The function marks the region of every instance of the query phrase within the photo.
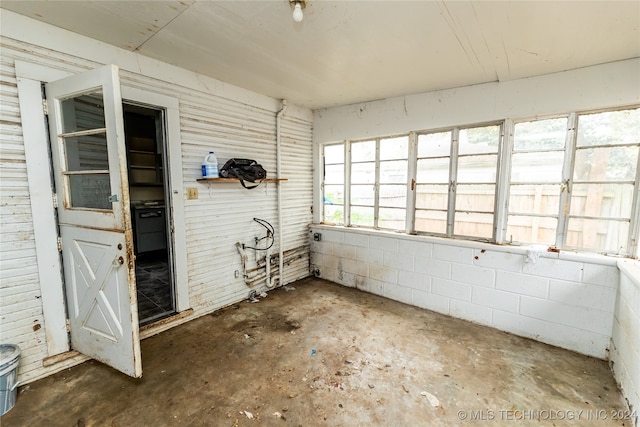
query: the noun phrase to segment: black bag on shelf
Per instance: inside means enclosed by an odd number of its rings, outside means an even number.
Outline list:
[[[251,159],[231,158],[222,167],[219,172],[220,177],[227,178],[238,178],[243,187],[250,189],[256,188],[267,176],[267,171],[256,161]],[[258,184],[254,186],[248,187],[244,181],[253,182],[258,182]]]

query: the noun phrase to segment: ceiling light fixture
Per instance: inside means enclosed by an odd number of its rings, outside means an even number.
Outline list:
[[[308,0],[289,0],[291,6],[293,7],[293,11],[292,16],[294,21],[298,23],[303,21],[303,13],[302,9],[306,7],[306,1]]]

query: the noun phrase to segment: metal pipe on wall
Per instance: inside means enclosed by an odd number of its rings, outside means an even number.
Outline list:
[[[284,281],[283,250],[284,252],[283,237],[282,212],[282,196],[281,181],[277,181],[277,201],[278,223],[279,260],[279,265],[278,269],[279,277],[279,285],[283,285]],[[281,179],[281,123],[282,117],[287,107],[287,102],[284,98],[281,103],[281,107],[276,116],[276,177]]]

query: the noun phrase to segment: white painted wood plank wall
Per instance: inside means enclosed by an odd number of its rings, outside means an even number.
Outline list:
[[[236,242],[252,244],[254,236],[264,236],[264,229],[252,220],[254,216],[265,219],[277,227],[277,188],[274,182],[249,191],[234,183],[199,183],[201,161],[209,151],[215,151],[221,164],[230,157],[244,157],[257,159],[274,178],[276,170],[276,146],[275,111],[265,107],[264,99],[250,105],[246,91],[238,89],[238,100],[229,99],[230,87],[224,86],[225,97],[213,95],[190,84],[179,84],[122,69],[121,73],[122,85],[177,98],[179,102],[181,141],[169,141],[181,144],[184,188],[176,189],[186,198],[186,188],[198,188],[198,200],[185,200],[189,296],[194,318],[246,298],[250,289],[244,284],[243,279],[234,277],[234,270],[241,270],[241,260],[235,246]],[[47,286],[39,281],[28,186],[27,173],[39,173],[26,168],[14,64],[16,60],[33,63],[71,74],[98,67],[104,63],[2,36],[1,41],[0,98],[0,340],[4,343],[18,343],[22,352],[18,380],[26,383],[82,361],[82,356],[45,368],[42,361],[48,357],[45,326],[42,320],[41,286]],[[308,227],[311,222],[312,190],[312,116],[310,112],[290,106],[282,119],[282,176],[289,180],[282,183],[283,223],[283,250],[301,247],[304,255],[285,268],[285,284],[309,275]],[[276,254],[280,243],[276,241],[272,253]],[[78,44],[86,44],[88,39],[82,38]],[[105,64],[110,54],[105,52]]]
[[[34,352],[25,351],[21,358],[21,368],[26,371],[36,370],[41,364],[39,353],[46,350],[42,311],[31,207],[30,203],[27,173],[17,92],[17,84],[13,63],[4,53],[0,58],[0,323],[0,342],[5,343],[11,342],[27,349],[36,348],[41,350]]]

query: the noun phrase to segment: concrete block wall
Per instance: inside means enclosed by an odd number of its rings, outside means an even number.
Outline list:
[[[321,233],[321,241],[311,241],[311,255],[312,271],[318,269],[320,277],[347,286],[353,287],[405,303],[474,322],[598,358],[608,359],[619,278],[617,260],[600,256],[569,253],[533,253],[529,258],[527,248],[495,245],[474,242],[351,228],[312,225],[311,233]]]
[[[617,294],[611,342],[611,352],[610,361],[614,375],[628,402],[632,411],[636,416],[634,425],[640,425],[640,375],[640,265],[639,261],[623,260],[618,262],[620,273],[620,284]]]

